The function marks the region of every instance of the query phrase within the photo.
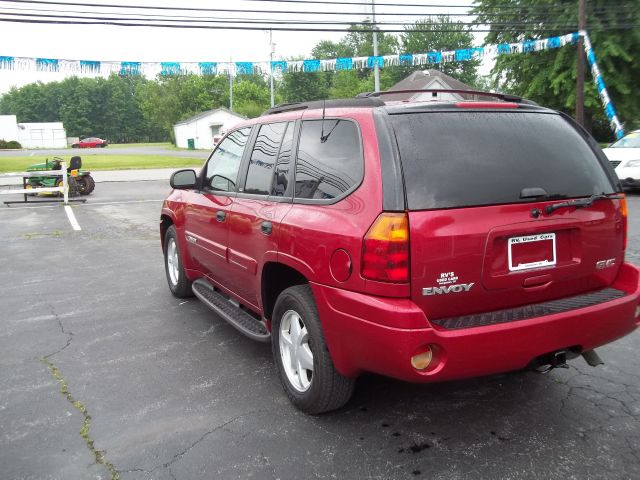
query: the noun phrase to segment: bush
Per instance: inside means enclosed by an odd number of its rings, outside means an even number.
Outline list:
[[[0,139],[0,149],[21,149],[22,147],[20,143],[16,141],[7,141]]]

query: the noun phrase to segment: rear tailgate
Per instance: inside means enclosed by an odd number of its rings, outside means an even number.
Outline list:
[[[409,213],[411,254],[411,297],[429,317],[435,319],[497,310],[556,299],[606,287],[612,283],[623,260],[622,236],[617,214],[619,200],[597,202],[588,209],[559,212],[551,218],[532,221],[530,215],[531,205],[492,206],[444,211],[418,211]],[[537,204],[538,208],[543,208],[545,204]]]
[[[624,256],[623,244],[624,228],[620,200],[616,198],[616,186],[594,153],[574,128],[557,114],[531,112],[442,111],[430,113],[392,115],[405,181],[409,211],[411,256],[411,297],[433,319],[492,311],[566,297],[606,287],[614,281]],[[547,213],[544,207],[573,199],[603,193],[611,196],[584,208],[566,207]]]

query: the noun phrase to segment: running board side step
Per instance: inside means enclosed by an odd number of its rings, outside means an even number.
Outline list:
[[[269,342],[271,337],[270,333],[267,329],[263,322],[255,318],[247,312],[230,302],[228,298],[214,289],[214,287],[204,279],[198,279],[193,282],[192,287],[193,292],[197,298],[231,325],[246,336],[254,340],[262,342]]]

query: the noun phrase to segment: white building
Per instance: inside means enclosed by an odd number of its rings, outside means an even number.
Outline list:
[[[212,149],[214,146],[214,137],[219,135],[225,132],[237,124],[246,119],[246,117],[232,112],[225,108],[217,108],[219,109],[210,110],[178,123],[174,125],[174,131],[177,148],[189,148],[189,143],[193,143],[191,148],[200,149]]]
[[[66,132],[62,122],[30,123],[17,123],[17,117],[14,115],[0,115],[0,139],[8,141],[14,140],[19,142],[23,148],[67,148]]]
[[[17,119],[15,115],[0,115],[0,140],[10,141],[17,140],[18,138]]]

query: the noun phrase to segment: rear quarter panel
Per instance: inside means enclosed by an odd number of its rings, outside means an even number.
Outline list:
[[[365,291],[367,281],[360,276],[362,239],[370,226],[382,209],[382,184],[380,176],[380,163],[377,139],[371,110],[337,109],[328,109],[325,117],[354,119],[359,127],[363,144],[364,164],[364,179],[356,190],[345,198],[333,204],[303,204],[295,203],[282,221],[280,245],[278,257],[280,262],[292,266],[306,276],[310,281],[355,291]],[[339,281],[332,275],[329,265],[333,253],[340,248],[347,251],[351,259],[351,276],[345,281]],[[321,118],[322,111],[306,112],[303,119]]]

